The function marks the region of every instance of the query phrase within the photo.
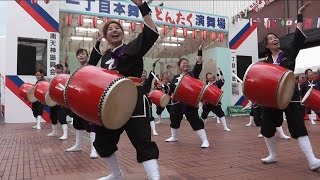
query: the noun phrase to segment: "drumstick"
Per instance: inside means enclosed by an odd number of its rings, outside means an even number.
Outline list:
[[[65,90],[65,86],[64,86],[60,83],[59,82],[58,87],[59,87],[64,90]]]
[[[240,83],[244,83],[243,82],[237,75],[232,72],[232,74]]]
[[[152,72],[151,73],[156,80],[160,82],[160,81],[156,75]],[[165,85],[161,84],[163,88],[165,87],[163,86]]]

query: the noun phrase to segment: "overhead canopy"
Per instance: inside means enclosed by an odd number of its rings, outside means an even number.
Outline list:
[[[320,67],[320,46],[319,46],[311,48],[305,49],[304,49],[300,51],[296,60],[296,63],[295,74],[304,73],[305,70],[309,68],[310,68],[314,71],[316,71],[318,67],[319,69]]]

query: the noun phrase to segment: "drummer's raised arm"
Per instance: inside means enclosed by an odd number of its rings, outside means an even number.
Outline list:
[[[149,8],[147,3],[146,2],[142,2],[142,0],[132,0],[132,2],[136,4],[139,8],[144,20],[145,25],[146,25],[155,32],[158,33],[157,28],[151,17],[151,9]]]
[[[300,8],[299,7],[297,18],[297,27],[302,33],[303,27],[303,16],[304,10],[312,3],[309,1]]]
[[[101,40],[103,39],[103,35],[99,33],[97,35],[97,41],[92,50],[90,56],[89,60],[87,64],[90,65],[94,65],[95,67],[98,63],[101,57],[102,57],[102,52],[101,54],[100,48]]]

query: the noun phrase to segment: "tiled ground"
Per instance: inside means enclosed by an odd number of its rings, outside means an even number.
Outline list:
[[[162,180],[201,179],[215,179],[219,180],[228,179],[246,180],[253,179],[286,179],[295,180],[320,179],[320,173],[309,171],[306,160],[299,148],[296,140],[287,140],[277,139],[278,157],[278,163],[267,165],[261,163],[259,159],[268,154],[262,138],[257,138],[258,130],[256,127],[243,127],[247,123],[248,117],[236,117],[232,118],[228,117],[227,119],[232,132],[227,132],[223,131],[221,125],[212,120],[208,121],[205,126],[211,147],[207,149],[200,149],[200,141],[187,122],[184,120],[180,131],[179,142],[175,143],[167,143],[163,141],[169,137],[170,130],[168,121],[157,125],[159,136],[153,138],[159,146],[160,152],[159,166]],[[79,152],[68,153],[64,152],[65,149],[72,146],[75,140],[73,127],[70,124],[69,139],[65,141],[61,141],[56,137],[50,138],[45,135],[51,131],[50,125],[42,123],[42,130],[35,130],[30,128],[35,124],[5,124],[0,125],[0,178],[4,180],[7,179],[46,179],[50,180],[75,179],[79,180],[84,179],[96,179],[110,172],[106,167],[102,159],[89,159],[89,144],[88,133],[85,133],[85,137],[83,141],[83,151]],[[119,144],[118,156],[121,167],[127,180],[139,180],[146,179],[145,173],[142,165],[137,163],[135,159],[135,151],[124,133]],[[320,158],[320,121],[316,126],[311,125],[308,120],[307,126],[316,156]],[[61,135],[61,127],[58,134]],[[286,127],[286,123],[284,127],[287,134]]]

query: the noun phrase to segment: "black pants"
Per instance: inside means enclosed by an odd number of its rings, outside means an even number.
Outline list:
[[[79,116],[73,113],[72,115],[73,119],[73,127],[77,130],[86,130],[88,132],[95,132],[96,127],[97,129],[96,125],[93,124],[85,120]]]
[[[274,136],[277,127],[281,126],[283,121],[283,112],[285,112],[286,117],[289,130],[290,133],[292,137],[296,139],[300,137],[308,135],[307,129],[306,129],[304,121],[304,115],[302,112],[303,107],[298,103],[290,103],[286,109],[282,110],[271,108],[262,107],[262,122],[261,131],[262,135],[268,138]]]
[[[166,107],[162,107],[158,106],[156,108],[156,113],[157,115],[161,115],[165,108],[166,108],[169,114],[170,114],[170,111],[171,105],[167,105]]]
[[[158,159],[159,155],[159,150],[155,142],[151,142],[151,135],[150,120],[148,117],[148,112],[146,112],[146,117],[142,117],[130,118],[126,124],[119,129],[113,130],[98,126],[96,129],[96,136],[94,146],[101,157],[108,157],[112,155],[118,149],[117,145],[119,141],[121,134],[125,131],[136,150],[137,158],[137,162],[141,163],[148,160],[154,159]],[[145,100],[143,97],[142,90],[138,87],[138,100],[134,114],[137,115],[144,111],[144,110],[149,111],[149,107],[144,107],[143,102]]]
[[[202,120],[200,118],[198,114],[198,109],[193,107],[189,106],[179,103],[172,105],[170,109],[171,112],[170,117],[171,122],[170,127],[176,129],[180,128],[180,126],[183,116],[184,113],[193,130],[196,131],[204,128],[204,124]]]
[[[60,124],[67,124],[66,117],[68,114],[68,109],[64,108],[63,106],[57,105],[56,106],[50,107],[50,115],[51,123],[54,125],[56,125],[59,119]]]
[[[205,103],[202,107],[203,110],[201,116],[202,119],[207,119],[208,115],[210,112],[211,111],[216,114],[219,118],[224,117],[225,115],[221,107],[221,105],[215,106],[211,104],[206,103],[206,105]]]
[[[44,109],[44,105],[38,101],[37,101],[33,103],[32,104],[32,109],[33,115],[36,119],[37,116],[42,116],[43,114]]]
[[[260,106],[252,106],[251,109],[250,116],[253,116],[254,118],[254,122],[257,127],[260,127],[262,123],[262,107]]]

